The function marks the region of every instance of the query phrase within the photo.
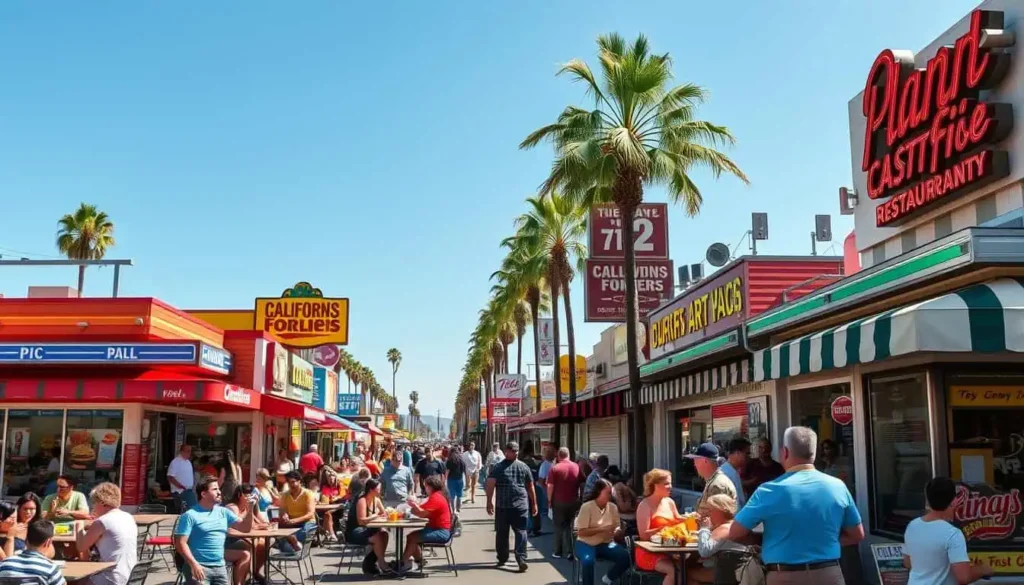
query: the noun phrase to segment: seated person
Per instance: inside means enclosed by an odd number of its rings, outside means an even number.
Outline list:
[[[52,522],[41,520],[28,524],[26,532],[26,547],[23,553],[0,561],[0,579],[20,579],[25,577],[34,578],[42,585],[66,585],[61,568],[52,562],[54,551],[52,540],[54,532],[54,526]]]
[[[411,497],[407,501],[413,515],[428,520],[425,528],[411,532],[406,536],[406,546],[402,560],[403,571],[412,570],[412,559],[421,565],[424,563],[420,543],[435,544],[445,544],[450,540],[452,523],[450,503],[444,492],[444,481],[440,475],[431,475],[424,480],[424,485],[428,498],[421,504]]]
[[[15,506],[15,512],[9,515],[4,522],[0,522],[0,528],[7,537],[0,553],[0,559],[13,556],[26,548],[27,525],[41,518],[41,504],[38,497],[29,491],[19,499]]]
[[[316,531],[316,495],[310,490],[303,486],[300,472],[293,470],[286,474],[288,490],[281,498],[281,511],[279,525],[286,528],[301,528],[295,534],[277,542],[277,547],[283,552],[298,552],[308,535]]]
[[[371,528],[366,525],[374,520],[386,518],[385,508],[381,500],[381,486],[379,481],[371,478],[366,480],[362,486],[358,497],[351,501],[345,532],[347,543],[357,546],[372,546],[373,550],[377,557],[377,569],[384,574],[389,574],[394,572],[385,559],[388,545],[389,533],[379,528]]]
[[[689,585],[698,585],[704,583],[719,583],[716,579],[716,564],[718,552],[727,551],[748,552],[748,547],[727,539],[728,534],[737,510],[736,500],[728,495],[724,494],[717,494],[709,497],[705,503],[709,516],[702,518],[701,528],[698,533],[698,549],[701,559],[701,566],[691,568],[688,572],[688,579]]]
[[[75,490],[76,482],[74,478],[66,475],[60,475],[56,481],[57,493],[46,497],[42,503],[42,514],[44,519],[54,522],[71,522],[77,520],[88,520],[90,516],[89,507],[85,495]]]
[[[602,583],[609,585],[618,579],[630,568],[630,556],[626,548],[617,544],[614,540],[621,530],[619,513],[616,504],[612,502],[612,483],[599,477],[587,495],[576,519],[575,527],[578,535],[575,553],[581,564],[583,585],[593,585],[595,559],[604,559],[612,562],[612,567],[602,579]]]
[[[269,524],[261,515],[258,509],[260,497],[256,489],[248,484],[241,484],[235,488],[234,492],[224,500],[224,505],[236,515],[242,517],[242,510],[247,504],[253,516],[253,529],[258,530],[269,528]],[[226,541],[226,548],[225,559],[236,563],[238,559],[233,556],[230,551],[253,551],[253,564],[257,571],[253,578],[262,583],[266,582],[265,577],[258,572],[264,565],[266,550],[264,539],[256,539],[249,542],[236,538],[228,537]]]

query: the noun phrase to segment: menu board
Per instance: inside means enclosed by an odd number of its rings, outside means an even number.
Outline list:
[[[141,453],[141,445],[137,444],[125,444],[123,455],[122,505],[137,505],[140,503],[139,496],[141,490],[139,485],[140,481]]]
[[[902,544],[895,543],[891,544],[871,544],[872,553],[881,585],[907,585],[909,578],[909,570],[904,567],[902,560],[903,555]]]
[[[27,427],[13,427],[9,429],[10,444],[8,453],[8,457],[13,461],[19,461],[26,460],[29,455],[29,449],[30,429]]]

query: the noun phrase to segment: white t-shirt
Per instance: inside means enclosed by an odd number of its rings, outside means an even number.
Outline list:
[[[476,473],[480,470],[481,464],[481,458],[480,453],[474,450],[464,452],[463,459],[468,473]]]
[[[98,573],[91,578],[92,585],[125,585],[137,561],[137,548],[138,528],[133,516],[120,509],[113,509],[95,520],[104,527],[104,532],[95,545],[102,562],[116,562],[112,569]]]
[[[957,585],[957,581],[951,570],[951,564],[971,561],[967,553],[966,542],[963,534],[958,528],[943,520],[927,522],[918,517],[908,525],[905,531],[903,553],[910,557],[912,567],[907,585]]]
[[[168,468],[167,476],[175,478],[185,489],[190,489],[194,487],[195,478],[191,461],[183,458],[179,456],[172,460]],[[180,493],[184,491],[171,483],[170,490],[173,493]]]

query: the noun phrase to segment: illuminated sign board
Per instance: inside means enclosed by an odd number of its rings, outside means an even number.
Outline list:
[[[267,332],[289,346],[307,348],[329,344],[344,345],[348,343],[348,328],[349,300],[345,298],[324,298],[321,291],[306,282],[300,282],[293,287],[285,290],[280,298],[256,298],[255,315],[255,328]]]
[[[723,272],[662,308],[650,316],[649,339],[650,356],[652,360],[684,348],[709,337],[739,326],[745,318],[747,307],[747,293],[741,264]]]

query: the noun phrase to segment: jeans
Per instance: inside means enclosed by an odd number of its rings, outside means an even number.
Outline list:
[[[179,514],[182,514],[197,505],[196,495],[194,489],[188,489],[181,492],[173,493],[172,496],[173,502]]]
[[[579,502],[553,502],[554,544],[553,554],[561,556],[565,555],[572,554],[572,532],[573,528],[572,524],[580,506]]]
[[[582,585],[593,585],[595,560],[602,559],[611,561],[613,565],[607,574],[608,578],[613,581],[617,579],[629,569],[630,559],[628,551],[623,547],[614,542],[601,544],[596,547],[581,541],[577,541],[576,548],[576,554],[581,564],[582,574]]]
[[[508,532],[511,527],[514,533],[515,549],[514,553],[517,561],[525,562],[526,554],[528,511],[511,508],[495,508],[495,527],[496,535],[495,548],[499,564],[507,561],[509,557],[509,549]]]
[[[201,581],[193,578],[191,575],[191,569],[189,565],[185,563],[183,570],[185,577],[185,583],[191,585],[199,584],[202,585],[229,585],[229,580],[226,565],[214,566],[201,565],[205,575],[205,579]]]
[[[547,512],[547,496],[545,487],[535,482],[534,486],[536,497],[538,513],[537,516],[532,517],[531,524],[531,532],[535,533],[539,533],[542,531],[543,523],[543,519]]]

